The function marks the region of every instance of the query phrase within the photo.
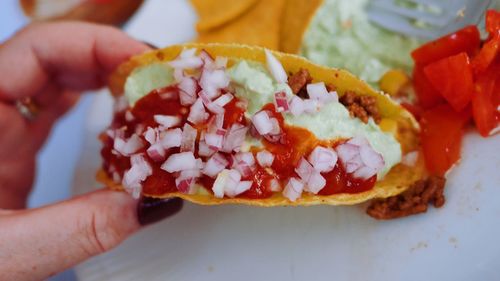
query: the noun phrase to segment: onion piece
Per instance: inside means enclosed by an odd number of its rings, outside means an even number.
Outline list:
[[[142,183],[146,178],[152,174],[152,169],[150,165],[146,160],[142,154],[133,154],[130,159],[131,164],[131,168],[125,172],[123,177],[122,184],[127,192],[131,193],[134,198],[139,198],[142,188]]]
[[[225,169],[219,173],[212,187],[213,192],[215,197],[219,198],[223,198],[226,191],[230,194],[235,193],[238,185],[241,179],[241,175],[235,170],[231,170]]]
[[[158,128],[156,128],[148,127],[146,131],[145,131],[143,135],[147,142],[151,145],[155,144],[159,139],[159,132]]]
[[[309,162],[310,162],[316,171],[320,172],[329,172],[333,170],[335,166],[338,159],[337,153],[333,149],[317,146],[311,153],[308,158]]]
[[[179,192],[186,194],[188,194],[192,193],[192,188],[195,182],[195,179],[193,178],[176,178],[175,181],[176,186]]]
[[[381,169],[385,164],[385,162],[381,154],[380,154],[371,148],[371,146],[367,145],[365,146],[361,146],[360,149],[360,155],[361,159],[365,165],[376,170],[377,171]]]
[[[326,186],[326,179],[321,175],[319,171],[314,171],[311,175],[304,189],[311,193],[316,194]]]
[[[276,111],[279,112],[285,112],[289,111],[289,105],[287,97],[285,92],[281,91],[274,94],[274,102],[276,107]]]
[[[158,115],[158,114],[153,116],[156,123],[157,123],[167,129],[175,126],[179,125],[181,121],[181,118],[177,116],[167,115]]]
[[[220,172],[226,168],[229,164],[228,160],[221,154],[219,153],[215,153],[207,162],[202,172],[204,174],[210,177],[215,178]]]
[[[227,190],[225,190],[225,194],[229,197],[233,198],[245,192],[251,188],[253,184],[253,182],[251,181],[241,181],[232,189],[227,188]]]
[[[167,149],[175,147],[179,147],[181,146],[182,136],[182,131],[179,127],[175,129],[171,129],[160,133],[160,141],[164,149]]]
[[[131,122],[135,120],[135,118],[131,111],[129,110],[128,109],[125,113],[125,117],[124,115],[126,121],[129,122]]]
[[[274,155],[270,152],[266,150],[265,150],[258,152],[256,155],[257,160],[260,166],[265,167],[270,167],[272,164],[274,160]]]
[[[292,115],[297,116],[301,115],[305,110],[305,106],[304,102],[301,98],[297,96],[293,96],[290,102],[289,106],[289,110]]]
[[[224,187],[224,191],[225,195],[231,196],[233,197],[237,195],[237,189],[239,184],[241,180],[241,176],[239,172],[236,170],[232,169],[228,171],[228,175],[225,186]]]
[[[202,98],[198,98],[195,103],[191,106],[189,114],[187,120],[196,125],[200,124],[204,122],[209,118],[209,114],[205,111],[205,108],[201,99]]]
[[[233,151],[237,152],[241,150],[241,147],[244,142],[246,135],[248,131],[248,127],[242,125],[237,123],[236,123],[231,126],[231,127],[227,133],[224,140],[223,146],[221,150],[221,151],[229,153]]]
[[[144,147],[144,144],[141,138],[136,134],[132,134],[130,138],[126,141],[120,138],[115,138],[114,140],[113,149],[123,156],[129,156],[135,153],[139,150]]]
[[[362,166],[353,172],[353,175],[355,178],[368,179],[375,175],[376,175],[377,171],[373,168],[368,166]]]
[[[214,99],[220,95],[220,89],[226,88],[230,84],[230,79],[224,70],[220,70],[218,69],[214,70],[204,69],[201,76],[199,83],[201,87],[210,99]]]
[[[199,56],[203,63],[203,67],[211,69],[215,67],[214,62],[214,60],[210,54],[205,50],[201,50]]]
[[[411,167],[415,166],[418,160],[418,151],[413,151],[406,154],[402,157],[401,163],[407,166]]]
[[[347,143],[359,146],[365,146],[370,145],[367,139],[363,137],[357,136],[356,136],[347,141]]]
[[[268,190],[272,192],[281,192],[282,190],[282,189],[281,185],[277,179],[272,179],[271,181],[270,179],[268,186]]]
[[[316,100],[321,104],[326,104],[332,102],[338,102],[338,95],[336,91],[334,91],[328,92],[324,82],[321,82],[317,83],[309,84],[306,86],[307,92],[311,100]]]
[[[180,103],[185,106],[193,104],[196,100],[197,83],[195,79],[191,77],[185,77],[179,82],[178,87],[180,91],[179,94]]]
[[[283,196],[289,199],[290,201],[295,202],[301,195],[304,188],[304,184],[298,179],[294,177],[291,177],[288,182],[283,191]]]
[[[218,129],[215,133],[206,133],[204,137],[205,142],[211,149],[215,150],[219,150],[222,148],[224,140],[224,136],[226,132],[226,131],[222,129]]]
[[[198,148],[198,152],[199,156],[206,157],[212,156],[216,151],[216,150],[211,149],[209,146],[204,140],[200,140]]]
[[[281,83],[287,83],[287,79],[288,79],[286,72],[283,67],[279,60],[268,50],[266,48],[265,52],[267,68],[273,77],[276,82]]]
[[[314,168],[313,167],[305,158],[301,158],[295,170],[295,171],[300,178],[301,178],[303,182],[307,183],[314,172]]]
[[[234,155],[232,166],[234,168],[245,178],[251,176],[252,173],[255,167],[255,159],[252,153],[250,152],[241,152]]]
[[[197,68],[201,67],[203,63],[200,57],[195,56],[196,49],[194,48],[190,48],[192,49],[184,49],[176,59],[167,63],[175,69],[188,69]]]
[[[190,170],[195,169],[198,167],[197,162],[194,156],[193,152],[180,152],[182,153],[178,153],[170,155],[166,161],[162,164],[161,169],[171,173],[176,172],[178,172],[184,170]]]
[[[194,152],[195,148],[195,144],[197,135],[197,130],[188,124],[186,123],[183,128],[181,142],[180,150],[181,152],[185,152],[189,151]]]
[[[231,101],[234,97],[232,94],[228,93],[222,95],[212,102],[215,104],[221,107],[223,107]]]
[[[265,111],[260,111],[255,114],[252,118],[252,122],[254,126],[260,135],[265,135],[271,132],[273,128],[273,125],[268,115]]]
[[[164,148],[160,142],[159,142],[152,145],[148,148],[146,152],[149,157],[155,162],[159,162],[164,160],[165,154],[166,152]]]
[[[121,97],[114,98],[113,109],[113,111],[114,113],[121,112],[129,108],[129,103],[126,97],[124,96],[119,96]]]

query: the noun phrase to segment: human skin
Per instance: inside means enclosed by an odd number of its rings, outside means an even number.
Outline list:
[[[123,192],[103,190],[84,195],[59,203],[35,209],[25,209],[28,196],[34,180],[37,153],[44,143],[55,121],[75,104],[81,91],[100,88],[105,84],[107,77],[119,64],[133,55],[148,50],[147,46],[129,37],[115,28],[86,23],[63,22],[31,24],[0,46],[0,256],[0,275],[2,280],[41,280],[115,247],[145,224],[137,214],[138,201]],[[15,105],[15,101],[27,97],[32,98],[41,110],[33,120],[28,120],[20,114]],[[176,205],[174,212],[180,208],[181,203]]]

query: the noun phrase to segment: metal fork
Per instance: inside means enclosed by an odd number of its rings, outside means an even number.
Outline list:
[[[452,32],[470,24],[484,26],[484,15],[486,10],[493,5],[495,1],[489,0],[370,0],[367,11],[368,16],[371,21],[389,30],[409,36],[418,37],[424,39],[431,40]]]

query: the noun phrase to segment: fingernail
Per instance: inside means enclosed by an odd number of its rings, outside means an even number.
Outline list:
[[[142,43],[148,46],[153,49],[157,49],[159,48],[155,45],[151,43],[144,41],[142,41]]]
[[[183,204],[183,200],[179,198],[174,198],[162,199],[142,197],[138,204],[137,211],[139,223],[143,226],[155,223],[160,221],[166,218],[171,216],[176,213],[182,208]]]

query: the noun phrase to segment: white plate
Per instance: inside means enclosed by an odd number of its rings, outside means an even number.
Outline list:
[[[484,139],[470,131],[464,140],[462,162],[450,173],[446,191],[447,204],[441,209],[431,209],[427,214],[391,221],[377,221],[364,214],[365,206],[339,207],[256,208],[241,206],[204,207],[187,203],[181,213],[170,219],[143,230],[115,250],[82,264],[75,269],[81,281],[102,280],[336,280],[499,280],[497,269],[500,265],[500,203],[500,136]],[[188,40],[194,35],[193,26],[195,17],[189,6],[182,0],[156,1],[149,0],[126,29],[135,36],[159,45],[165,45]],[[100,163],[97,133],[109,123],[111,103],[109,96],[101,94],[96,97],[89,116],[86,146],[75,179],[75,191],[79,193],[88,191],[88,187],[97,186],[93,178]]]

